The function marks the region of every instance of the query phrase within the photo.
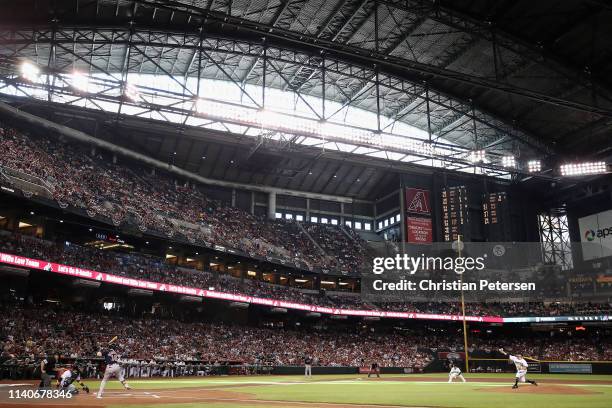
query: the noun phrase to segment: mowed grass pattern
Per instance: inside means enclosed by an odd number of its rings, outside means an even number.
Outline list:
[[[162,389],[191,388],[232,391],[250,395],[246,401],[182,403],[162,405],[174,408],[189,408],[205,406],[215,408],[261,408],[262,404],[254,404],[251,400],[286,402],[289,407],[292,402],[307,402],[304,407],[317,407],[321,403],[376,405],[408,407],[434,407],[499,408],[510,407],[533,408],[612,408],[612,376],[550,375],[531,375],[532,379],[548,381],[543,385],[562,384],[566,387],[575,387],[592,393],[580,395],[535,394],[526,389],[530,385],[523,385],[521,389],[511,392],[494,392],[503,387],[510,388],[513,382],[513,374],[466,375],[468,383],[453,383],[439,382],[448,378],[445,374],[418,375],[419,381],[411,381],[411,376],[386,376],[389,381],[369,380],[362,376],[315,376],[311,379],[295,376],[228,377],[144,380],[129,381],[134,389]],[[160,404],[131,405],[132,408],[154,407],[159,408]],[[581,381],[608,381],[610,384],[582,384]],[[108,389],[119,389],[119,384],[114,380]],[[117,408],[122,405],[108,405]]]

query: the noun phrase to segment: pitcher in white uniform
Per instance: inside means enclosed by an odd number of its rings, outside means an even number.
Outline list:
[[[514,355],[510,355],[503,350],[504,349],[499,349],[500,352],[506,356],[508,356],[510,360],[514,363],[517,371],[515,377],[515,383],[512,388],[514,389],[518,388],[518,382],[524,383],[526,382],[536,386],[538,385],[536,381],[531,380],[527,380],[526,377],[528,369],[528,364],[521,354]]]

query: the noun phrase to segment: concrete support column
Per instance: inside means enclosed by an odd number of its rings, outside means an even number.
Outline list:
[[[251,192],[250,212],[253,216],[255,212],[255,192]]]
[[[320,283],[321,279],[320,275],[315,275],[313,278],[313,289],[320,291],[321,289],[321,285]]]
[[[276,192],[269,192],[268,195],[268,218],[273,220],[274,218],[275,220],[276,208]]]

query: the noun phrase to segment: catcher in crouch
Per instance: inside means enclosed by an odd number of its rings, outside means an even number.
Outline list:
[[[508,356],[511,361],[515,364],[517,370],[515,378],[515,383],[512,388],[514,389],[518,388],[519,381],[523,383],[527,382],[531,384],[536,386],[538,385],[536,381],[526,379],[527,372],[528,368],[528,364],[521,354],[514,355],[510,355],[501,348],[499,351],[506,356]]]
[[[66,390],[72,394],[78,394],[78,390],[75,385],[76,384],[80,385],[81,389],[87,393],[90,393],[88,386],[83,383],[81,379],[81,371],[80,367],[76,363],[74,365],[65,369],[61,373],[58,385],[58,388]]]

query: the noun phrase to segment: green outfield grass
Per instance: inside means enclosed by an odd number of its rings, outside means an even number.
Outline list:
[[[531,375],[530,378],[548,381],[543,387],[559,386],[587,391],[592,393],[577,395],[536,394],[521,389],[515,392],[497,392],[500,388],[510,387],[513,381],[513,374],[472,374],[466,376],[468,383],[448,383],[438,381],[448,379],[445,374],[418,375],[421,381],[411,381],[411,375],[387,375],[388,381],[368,380],[364,376],[352,375],[320,375],[307,380],[300,376],[229,377],[141,380],[129,381],[134,390],[143,389],[196,388],[205,390],[217,390],[249,394],[248,401],[163,404],[172,408],[193,408],[203,406],[217,408],[260,408],[265,405],[254,403],[249,400],[275,401],[284,402],[291,406],[291,402],[306,402],[313,403],[311,407],[317,407],[319,403],[353,404],[438,407],[499,408],[514,406],[525,408],[612,408],[612,376],[584,375]],[[128,405],[132,408],[160,408],[159,404]],[[609,384],[580,384],[585,380],[609,381]],[[117,389],[121,386],[113,380],[107,389]],[[117,408],[123,405],[108,405]],[[90,385],[98,386],[89,381]]]

